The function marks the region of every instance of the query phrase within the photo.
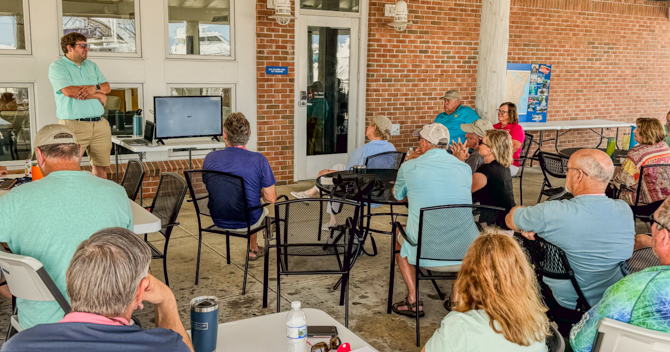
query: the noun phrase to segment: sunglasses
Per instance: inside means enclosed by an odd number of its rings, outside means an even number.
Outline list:
[[[661,223],[656,220],[654,214],[652,213],[649,218],[652,223],[653,224],[657,224],[657,228],[658,230],[665,229],[670,231],[670,229]]]
[[[311,348],[311,352],[324,352],[335,351],[339,348],[342,343],[338,336],[333,336],[335,337],[332,337],[329,344],[325,343],[326,342],[321,342],[314,344]]]

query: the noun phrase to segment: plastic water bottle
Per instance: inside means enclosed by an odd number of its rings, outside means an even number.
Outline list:
[[[298,300],[291,303],[291,310],[287,316],[286,321],[286,326],[288,346],[287,352],[307,352],[307,347],[306,341],[307,333],[307,324],[305,315],[301,308],[301,304]]]
[[[406,154],[405,161],[409,159],[409,157],[414,151],[412,147],[410,147],[407,152]]]
[[[142,119],[141,114],[142,110],[138,109],[133,117],[133,135],[136,137],[142,137],[143,134],[142,129]]]

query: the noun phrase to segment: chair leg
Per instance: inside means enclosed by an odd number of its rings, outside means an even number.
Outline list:
[[[228,265],[231,264],[230,247],[230,236],[226,235],[226,249],[227,263]]]
[[[395,238],[396,240],[395,231],[395,226],[393,226],[393,232],[394,234],[390,237],[393,239],[394,243],[391,244],[391,253],[390,266],[389,285],[389,289],[387,301],[387,314],[391,314],[392,310],[393,291],[394,285],[395,263],[395,256],[396,252],[395,247]]]
[[[345,275],[345,285],[344,283],[345,289],[345,327],[348,328],[349,314],[349,273],[348,273],[346,274]]]
[[[281,298],[280,291],[280,279],[281,277],[280,272],[281,272],[280,268],[281,264],[280,265],[281,259],[280,248],[281,248],[279,240],[277,238],[277,250],[276,248],[277,256],[277,271],[276,275],[277,275],[276,281],[277,287],[276,291],[277,293],[277,313],[281,312],[280,311]]]
[[[163,264],[164,274],[166,286],[170,287],[169,286],[169,283],[167,267],[167,255],[168,243],[168,239],[166,239],[166,240],[163,253]]]
[[[199,280],[199,276],[200,262],[201,256],[202,236],[202,231],[199,231],[199,235],[198,250],[196,266],[196,272],[195,285],[198,285]]]
[[[431,279],[431,281],[440,299],[440,300],[444,301],[445,300],[445,296],[444,295],[441,291],[439,287],[434,279]],[[431,275],[432,277],[432,274],[430,270],[427,270],[428,275]]]
[[[245,295],[246,291],[247,278],[248,272],[249,259],[250,243],[250,238],[248,238],[247,249],[246,253],[245,266],[244,273],[243,288],[242,295]]]
[[[520,205],[523,205],[523,195],[522,191],[523,179],[522,174],[519,178],[519,191],[520,201]]]
[[[418,303],[420,299],[419,288],[420,290],[420,281],[418,275],[415,277],[415,281],[416,303],[416,312],[415,316],[416,326],[416,346],[420,348],[420,324],[419,307]]]
[[[268,304],[268,292],[269,286],[268,288],[269,282],[269,241],[268,236],[269,238],[269,232],[268,232],[265,239],[265,246],[266,252],[264,258],[264,265],[263,288],[263,308],[267,308]]]
[[[539,194],[538,200],[537,200],[536,204],[539,204],[542,197],[542,193],[544,189],[544,182],[541,189],[541,190]]]

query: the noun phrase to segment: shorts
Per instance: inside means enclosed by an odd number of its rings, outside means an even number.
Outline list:
[[[106,167],[110,166],[112,145],[111,136],[111,129],[108,120],[103,118],[99,121],[94,122],[90,121],[66,120],[59,119],[59,123],[65,126],[74,132],[77,143],[81,145],[82,151],[87,151],[91,165],[101,167]]]

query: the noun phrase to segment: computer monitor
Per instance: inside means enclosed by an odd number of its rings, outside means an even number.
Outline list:
[[[222,96],[163,96],[154,98],[155,124],[155,138],[158,139],[195,137],[217,137],[223,135],[222,126],[223,122],[222,109]]]

